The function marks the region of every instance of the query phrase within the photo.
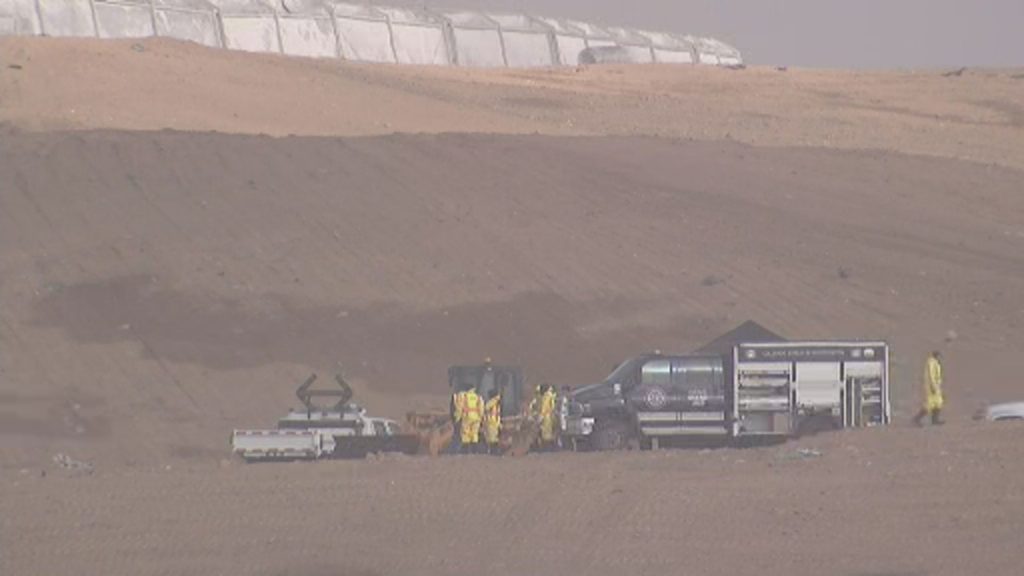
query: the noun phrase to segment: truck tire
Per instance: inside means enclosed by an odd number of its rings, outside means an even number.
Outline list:
[[[628,448],[631,435],[629,428],[625,422],[617,421],[597,421],[590,443],[591,448],[596,451],[603,451],[622,450]]]

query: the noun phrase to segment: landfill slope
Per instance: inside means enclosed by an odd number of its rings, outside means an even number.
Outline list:
[[[916,409],[920,360],[933,347],[947,351],[951,413],[969,417],[980,402],[1012,397],[1024,285],[1019,171],[881,153],[769,148],[640,138],[454,135],[369,137],[358,139],[169,133],[90,132],[7,135],[0,144],[0,170],[13,176],[2,194],[3,323],[8,394],[5,445],[29,461],[67,443],[97,459],[152,460],[194,450],[217,455],[231,428],[269,425],[293,403],[292,388],[310,372],[343,372],[357,383],[358,399],[375,412],[398,417],[411,408],[445,405],[446,366],[486,358],[524,365],[530,381],[578,385],[597,380],[628,355],[650,350],[689,351],[749,318],[791,338],[883,338],[895,346],[894,393],[900,418]]]

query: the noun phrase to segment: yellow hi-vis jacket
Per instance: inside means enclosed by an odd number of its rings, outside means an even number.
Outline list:
[[[543,394],[541,398],[539,412],[541,418],[546,418],[554,415],[556,407],[556,394],[553,390],[549,390]]]
[[[540,406],[542,398],[541,388],[539,385],[535,387],[534,393],[528,408],[528,413],[530,417],[536,418],[540,418]]]
[[[942,371],[942,366],[939,360],[933,356],[929,356],[926,363],[924,374],[925,402],[925,409],[930,412],[936,410],[941,410],[944,405],[944,397],[942,389],[943,377]]]
[[[496,424],[500,427],[501,419],[501,397],[497,395],[487,401],[485,405],[485,419],[488,425]]]
[[[502,423],[501,418],[501,400],[500,396],[495,396],[486,401],[484,412],[485,436],[488,443],[494,444],[499,441],[501,427]]]
[[[483,402],[481,398],[475,390],[470,390],[463,393],[465,394],[463,402],[461,420],[468,422],[480,422],[483,417]]]
[[[541,442],[548,443],[555,441],[557,396],[554,390],[549,390],[543,394],[540,400],[539,412],[540,416],[540,432]]]
[[[464,390],[453,394],[453,418],[455,422],[459,422],[463,416],[466,393]]]

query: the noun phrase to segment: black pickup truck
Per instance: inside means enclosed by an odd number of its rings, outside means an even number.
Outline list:
[[[664,438],[725,437],[729,435],[732,423],[728,417],[725,372],[722,357],[712,355],[665,355],[653,353],[631,358],[620,365],[600,383],[577,388],[568,394],[563,409],[563,437],[579,448],[610,450],[631,446],[656,448]]]

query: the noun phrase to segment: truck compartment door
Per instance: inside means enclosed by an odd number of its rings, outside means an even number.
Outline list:
[[[812,412],[816,413],[829,412],[838,416],[842,410],[843,387],[841,383],[839,362],[823,362],[819,363],[806,362],[798,363],[794,382],[797,410],[804,413]]]
[[[788,363],[736,363],[734,378],[734,413],[736,420],[734,435],[788,435],[792,428],[792,365]]]
[[[887,424],[888,420],[886,401],[888,395],[885,386],[884,365],[876,362],[846,362],[845,367],[845,390],[844,427],[863,427]]]

